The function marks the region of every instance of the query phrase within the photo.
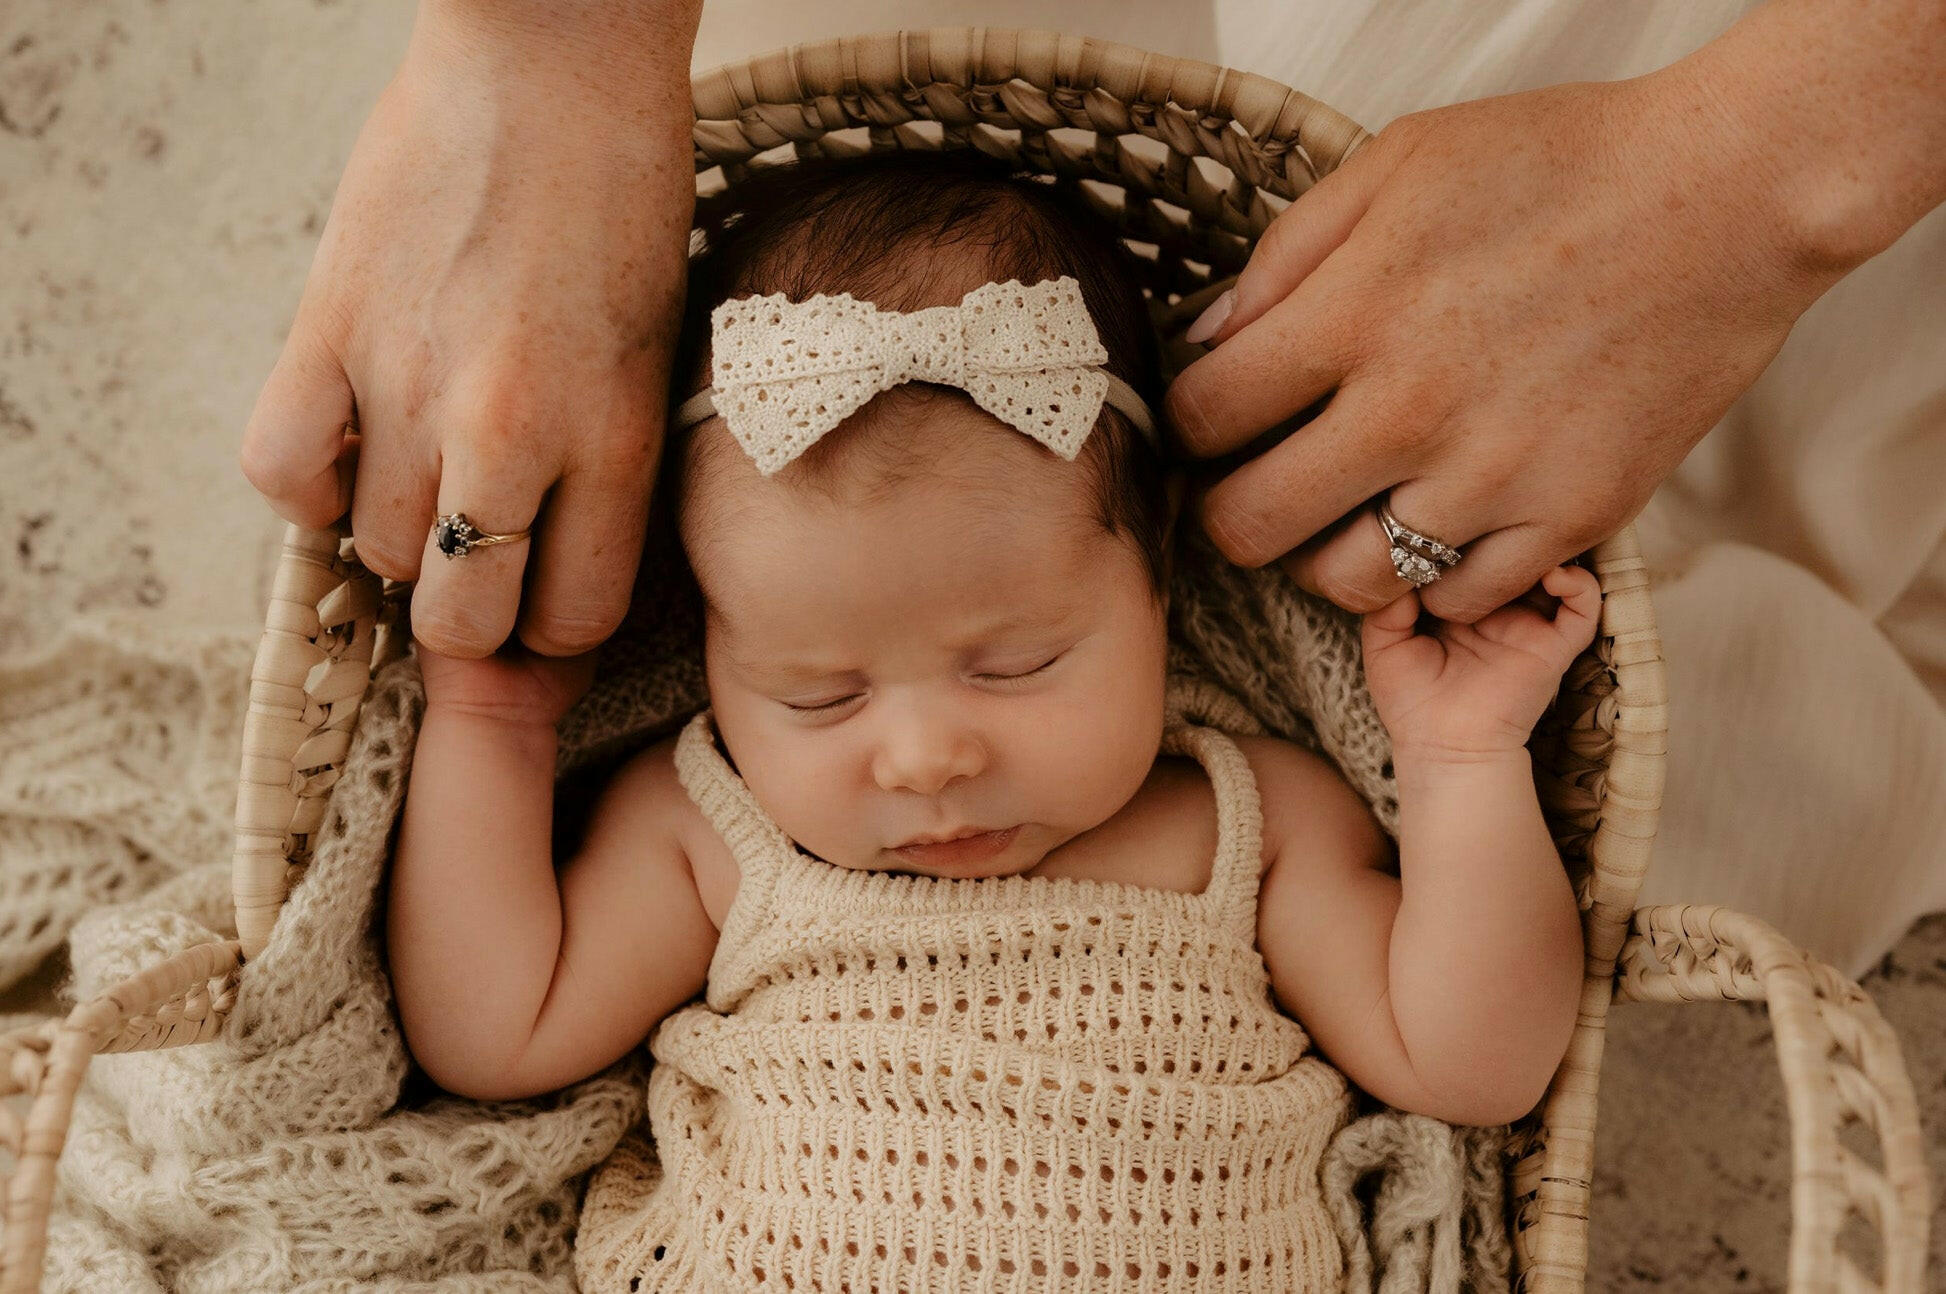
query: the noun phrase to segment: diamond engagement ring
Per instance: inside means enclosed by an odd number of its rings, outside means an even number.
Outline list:
[[[1381,504],[1378,513],[1381,524],[1390,543],[1389,555],[1397,575],[1417,588],[1430,584],[1443,573],[1442,568],[1456,564],[1462,556],[1458,551],[1437,540],[1406,527],[1390,512],[1389,505]]]
[[[504,534],[494,534],[479,531],[462,512],[437,516],[433,528],[433,537],[438,549],[450,559],[466,556],[472,549],[528,538],[531,534],[531,528]]]

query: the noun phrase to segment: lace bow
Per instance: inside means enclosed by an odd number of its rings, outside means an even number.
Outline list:
[[[678,428],[719,412],[764,476],[773,475],[880,392],[907,381],[928,381],[961,387],[983,408],[1071,462],[1079,452],[1106,398],[1154,439],[1153,420],[1144,402],[1126,383],[1099,368],[1108,358],[1074,277],[1064,276],[1029,286],[1015,280],[976,287],[957,304],[899,313],[847,295],[820,294],[796,304],[781,293],[725,301],[712,311],[712,391],[701,392],[677,412]]]

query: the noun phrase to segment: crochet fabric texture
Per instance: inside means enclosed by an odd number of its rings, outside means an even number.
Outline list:
[[[1286,1291],[1338,1289],[1344,1261],[1320,1187],[1319,1160],[1352,1109],[1346,1080],[1311,1051],[1305,1030],[1276,1006],[1255,940],[1263,823],[1255,780],[1240,747],[1219,729],[1177,721],[1166,730],[1162,751],[1197,758],[1216,790],[1219,838],[1209,885],[1199,894],[1073,877],[942,878],[841,868],[801,852],[768,817],[719,751],[708,710],[686,724],[675,752],[681,780],[734,853],[742,876],[711,965],[705,999],[675,1012],[654,1032],[647,1108],[654,1150],[636,1137],[597,1171],[585,1200],[575,1258],[583,1291],[747,1289]]]
[[[797,304],[781,293],[728,300],[712,310],[712,376],[719,411],[763,475],[773,475],[880,392],[907,381],[935,382],[963,388],[984,410],[1036,439],[1064,459],[1073,461],[1095,422],[1110,382],[1099,366],[1109,359],[1074,279],[1067,277],[1026,286],[1017,280],[977,287],[959,303],[901,313],[844,294],[820,294]]]

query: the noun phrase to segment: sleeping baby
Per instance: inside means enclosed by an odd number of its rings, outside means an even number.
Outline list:
[[[558,1090],[648,1046],[646,1122],[593,1175],[580,1219],[575,1265],[582,1290],[1332,1290],[1343,1264],[1318,1182],[1321,1152],[1352,1111],[1350,1084],[1396,1107],[1467,1125],[1515,1120],[1540,1099],[1573,1030],[1583,953],[1575,897],[1545,825],[1525,744],[1599,618],[1598,582],[1576,565],[1470,627],[1424,617],[1413,589],[1362,621],[1365,680],[1392,742],[1400,812],[1396,847],[1329,759],[1279,737],[1226,732],[1203,684],[1168,668],[1171,549],[1184,483],[1165,455],[1156,342],[1130,251],[1080,196],[970,152],[878,154],[754,169],[693,260],[662,467],[669,512],[701,600],[708,707],[613,769],[574,848],[557,860],[552,836],[557,722],[592,684],[595,655],[549,659],[513,645],[477,662],[417,650],[427,698],[391,875],[386,937],[401,1019],[414,1060],[454,1094],[499,1101]]]

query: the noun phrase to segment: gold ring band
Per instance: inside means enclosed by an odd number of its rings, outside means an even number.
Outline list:
[[[432,533],[434,541],[439,550],[450,559],[464,556],[475,548],[516,541],[530,537],[532,528],[501,534],[483,532],[473,525],[463,512],[438,516],[435,520]]]

